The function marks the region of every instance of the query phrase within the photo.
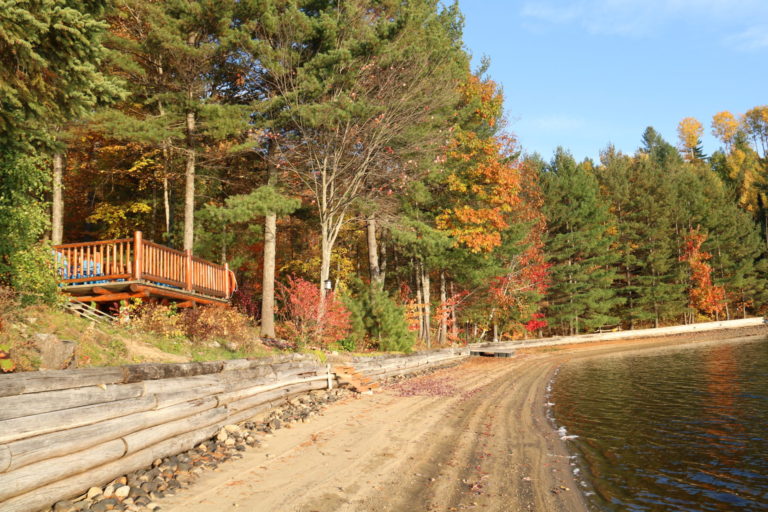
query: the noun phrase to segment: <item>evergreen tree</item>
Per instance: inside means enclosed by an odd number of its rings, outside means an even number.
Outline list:
[[[548,317],[551,325],[561,332],[572,335],[602,326],[614,324],[619,320],[610,312],[624,300],[617,296],[612,286],[617,277],[614,267],[618,257],[613,249],[616,239],[612,232],[614,223],[607,205],[599,195],[598,183],[594,175],[576,164],[572,156],[560,148],[542,175],[542,186],[545,202],[544,209],[548,224],[547,252],[552,266],[550,270],[552,283],[549,295]]]

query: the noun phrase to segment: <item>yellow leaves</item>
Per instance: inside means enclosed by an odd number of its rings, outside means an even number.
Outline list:
[[[86,219],[88,222],[105,225],[101,233],[103,238],[110,239],[126,237],[133,231],[140,226],[143,218],[151,213],[152,209],[150,205],[140,201],[116,205],[109,203],[99,203],[96,207],[95,211]]]
[[[712,134],[721,141],[728,147],[730,146],[739,129],[740,124],[736,117],[729,111],[723,111],[714,115],[712,121]]]
[[[698,144],[703,132],[703,125],[696,119],[692,117],[686,117],[678,124],[678,132],[680,143],[680,149],[685,152],[686,156],[689,160],[693,160],[694,156],[694,151]]]

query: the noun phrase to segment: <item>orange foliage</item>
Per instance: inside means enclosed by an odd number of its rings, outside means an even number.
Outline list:
[[[706,261],[710,259],[711,255],[701,249],[703,243],[707,239],[707,235],[700,233],[695,229],[691,229],[685,241],[682,254],[680,260],[688,263],[691,270],[691,287],[689,291],[689,303],[691,307],[703,313],[710,315],[722,312],[725,306],[725,291],[723,287],[714,285],[711,279],[711,267]]]

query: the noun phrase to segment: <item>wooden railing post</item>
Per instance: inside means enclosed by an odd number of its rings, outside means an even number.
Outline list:
[[[134,235],[134,251],[133,280],[141,280],[142,278],[143,245],[142,232],[137,230]]]
[[[187,249],[185,252],[185,290],[193,291],[193,264],[192,255],[191,251]]]
[[[229,267],[228,263],[225,263],[224,282],[224,286],[225,298],[229,299],[230,295],[230,276]]]

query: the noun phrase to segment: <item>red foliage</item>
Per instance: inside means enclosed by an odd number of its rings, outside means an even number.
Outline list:
[[[699,233],[697,229],[691,229],[684,243],[683,252],[679,260],[689,263],[691,271],[691,286],[689,290],[689,303],[691,307],[705,314],[712,315],[722,312],[725,306],[725,291],[723,287],[714,285],[711,278],[712,267],[706,261],[710,259],[711,255],[701,249],[702,245],[707,238],[706,234]]]
[[[286,321],[282,326],[282,335],[288,338],[295,338],[299,343],[312,344],[323,346],[342,340],[351,332],[351,313],[341,301],[337,298],[335,293],[331,292],[326,295],[324,307],[321,315],[321,299],[319,287],[315,284],[296,276],[289,276],[286,284],[279,283],[278,292],[281,302],[280,312],[285,316]]]
[[[527,322],[524,326],[528,332],[533,332],[540,329],[547,327],[548,325],[547,321],[544,318],[544,313],[534,313],[531,320]]]

